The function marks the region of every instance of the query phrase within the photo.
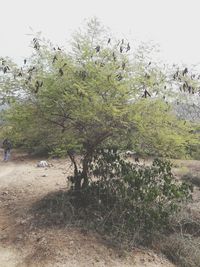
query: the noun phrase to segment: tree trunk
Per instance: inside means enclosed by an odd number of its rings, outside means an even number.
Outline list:
[[[91,162],[92,158],[92,153],[91,151],[87,153],[86,154],[83,160],[83,167],[81,177],[82,175],[83,182],[82,187],[83,189],[87,187],[89,182],[88,178],[88,174],[89,164]]]
[[[86,152],[83,159],[82,167],[82,171],[78,170],[78,168],[76,162],[74,153],[72,151],[68,151],[68,154],[74,166],[74,176],[73,178],[74,188],[76,191],[80,191],[81,189],[85,189],[88,185],[89,184],[88,173],[89,169],[89,165],[91,162],[92,161],[93,149],[89,148],[90,149],[86,149]]]
[[[78,169],[74,155],[74,153],[70,151],[68,151],[68,156],[69,154],[70,159],[72,162],[74,166],[74,188],[76,192],[77,190],[77,192],[81,190],[81,174],[79,170]]]

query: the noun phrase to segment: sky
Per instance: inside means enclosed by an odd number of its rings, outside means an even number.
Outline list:
[[[152,42],[159,45],[161,58],[170,63],[184,64],[188,65],[195,64],[200,64],[200,17],[199,13],[200,7],[200,0],[155,0],[108,0],[0,0],[0,8],[1,12],[0,19],[0,56],[9,56],[19,63],[30,54],[30,41],[33,33],[41,31],[43,36],[50,39],[54,43],[60,45],[65,45],[73,32],[79,28],[83,23],[85,19],[89,19],[95,16],[116,35],[124,37],[128,39],[147,42]]]

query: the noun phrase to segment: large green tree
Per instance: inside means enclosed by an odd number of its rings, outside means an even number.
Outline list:
[[[154,125],[159,129],[161,122],[157,122],[153,115],[162,116],[166,110],[162,109],[158,115],[159,109],[150,109],[148,116],[143,116],[141,112],[137,115],[136,110],[145,109],[146,102],[150,106],[148,98],[157,96],[165,90],[166,77],[155,64],[147,61],[141,51],[132,58],[130,44],[125,40],[116,40],[107,33],[96,19],[92,19],[88,24],[86,30],[78,32],[74,35],[71,45],[72,49],[68,51],[53,45],[37,36],[32,41],[34,52],[30,58],[24,60],[24,65],[20,68],[16,66],[7,60],[2,59],[2,67],[3,75],[1,79],[2,99],[9,102],[10,107],[5,116],[7,126],[15,139],[31,148],[38,146],[61,153],[67,152],[74,165],[75,188],[79,190],[88,185],[88,169],[94,153],[97,148],[106,144],[124,145],[133,144],[134,134],[137,133],[136,137],[138,142],[143,142],[147,139],[149,144],[154,139],[154,146],[158,139],[155,130],[149,132],[149,124]],[[82,164],[79,168],[73,151],[79,151],[83,157]],[[176,143],[171,130],[169,140],[173,139],[172,146]],[[174,123],[175,118],[171,118],[166,116],[168,123]],[[137,101],[143,97],[145,101],[138,107]],[[180,132],[180,124],[174,131],[178,129],[177,136]],[[163,128],[160,136],[164,137],[165,133]],[[185,125],[183,131],[188,131]],[[165,124],[166,132],[168,126]]]

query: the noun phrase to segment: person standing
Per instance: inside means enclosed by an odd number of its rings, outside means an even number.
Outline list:
[[[8,158],[9,160],[12,145],[10,141],[6,138],[3,142],[4,156],[4,161],[8,161]]]

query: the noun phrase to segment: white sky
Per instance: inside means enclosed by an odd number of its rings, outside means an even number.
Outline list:
[[[102,23],[110,28],[113,32],[130,39],[135,39],[139,41],[147,41],[151,40],[155,43],[160,44],[162,57],[173,63],[200,64],[200,0],[108,0],[11,0],[0,0],[0,56],[10,56],[19,62],[30,53],[29,44],[32,38],[29,34],[31,33],[30,26],[35,32],[42,31],[44,37],[50,38],[52,42],[63,45],[73,32],[82,24],[84,19],[90,18],[94,16],[98,17]]]

